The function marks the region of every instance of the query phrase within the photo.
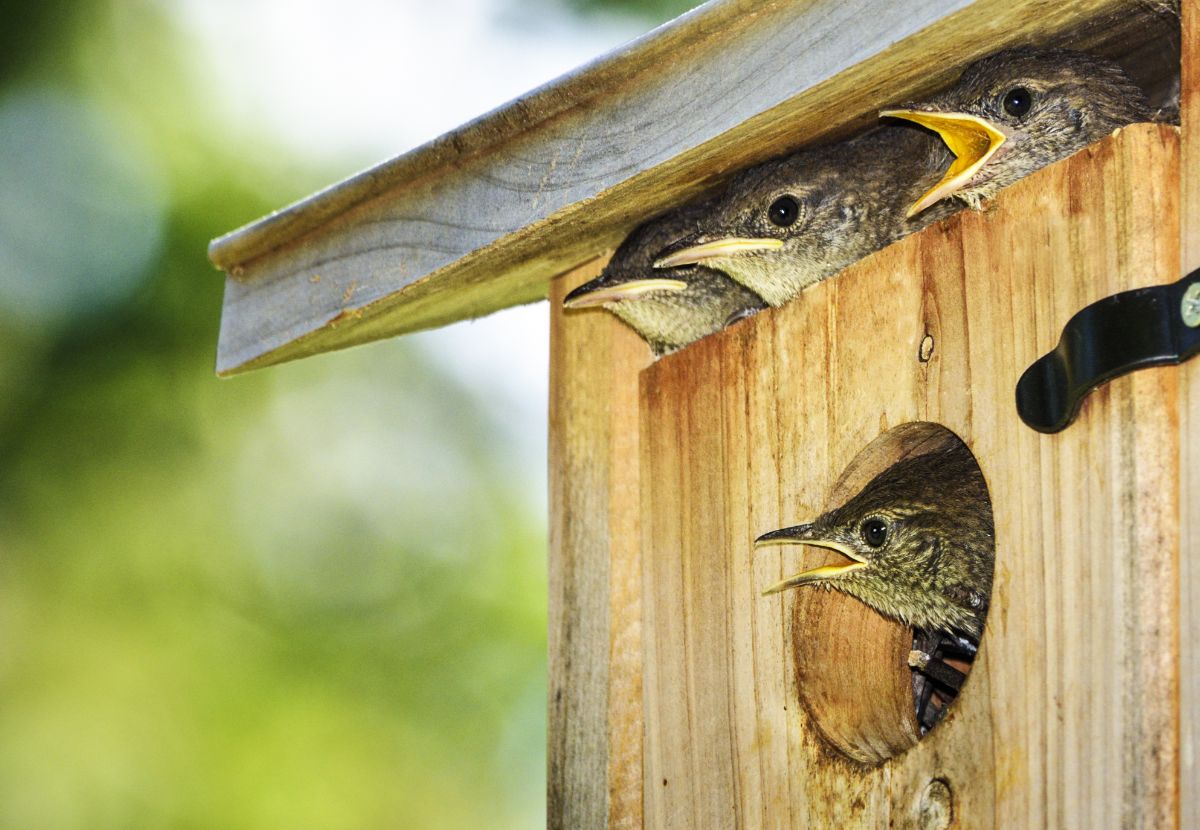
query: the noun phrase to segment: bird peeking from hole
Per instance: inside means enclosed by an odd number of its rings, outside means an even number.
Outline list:
[[[875,477],[855,497],[808,523],[766,533],[755,540],[755,547],[799,544],[830,549],[842,554],[849,561],[806,570],[767,589],[765,595],[804,585],[837,590],[854,597],[881,614],[931,634],[965,637],[977,646],[988,610],[994,563],[994,526],[985,480],[966,445],[958,442],[947,448],[901,460]]]
[[[564,306],[570,309],[603,306],[632,328],[648,343],[657,357],[667,354],[728,326],[767,307],[760,297],[719,271],[699,265],[677,268],[668,273],[655,271],[652,264],[658,252],[693,230],[712,207],[703,203],[668,213],[642,225],[629,235],[615,253],[600,276],[576,288],[564,298]]]
[[[955,85],[929,100],[882,111],[888,120],[883,127],[840,143],[810,148],[739,173],[694,233],[662,252],[654,265],[666,276],[677,266],[704,265],[721,270],[775,306],[784,304],[809,285],[876,251],[969,205],[977,207],[999,189],[1044,166],[1073,153],[1128,123],[1151,120],[1151,111],[1143,93],[1117,64],[1077,52],[1022,49],[1000,52],[970,65]],[[921,125],[925,130],[900,123],[901,119]]]

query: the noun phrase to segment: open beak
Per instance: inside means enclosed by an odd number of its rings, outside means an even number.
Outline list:
[[[906,215],[911,217],[967,185],[1007,139],[1007,135],[999,127],[984,119],[966,113],[925,111],[913,109],[892,109],[880,111],[880,116],[909,120],[936,132],[956,157],[941,180],[910,207]]]
[[[816,535],[813,524],[805,524],[781,529],[764,534],[755,540],[755,548],[777,545],[801,544],[834,550],[853,561],[843,565],[826,565],[805,571],[782,581],[766,589],[763,594],[768,595],[801,585],[819,582],[869,566],[869,562],[843,543],[822,538]]]
[[[658,260],[654,264],[655,269],[662,269],[703,262],[715,258],[730,257],[741,253],[764,250],[775,250],[783,247],[783,241],[775,238],[746,238],[730,237],[707,242],[683,249]]]
[[[574,309],[603,305],[608,303],[636,298],[652,292],[661,291],[677,292],[685,290],[688,285],[685,281],[663,278],[648,278],[615,283],[603,284],[601,280],[594,280],[578,287],[569,293],[564,299],[563,304],[565,308]]]

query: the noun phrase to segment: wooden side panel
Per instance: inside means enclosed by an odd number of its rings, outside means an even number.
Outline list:
[[[659,362],[643,373],[641,391],[645,686],[645,820],[655,828],[948,826],[920,819],[921,807],[948,791],[956,827],[1174,827],[1179,819],[1178,671],[1179,371],[1168,367],[1120,378],[1089,397],[1076,424],[1056,436],[1039,435],[1020,423],[1014,404],[1014,385],[1025,367],[1056,344],[1064,322],[1079,308],[1111,293],[1158,282],[1178,266],[1179,134],[1173,127],[1135,126],[1009,189],[985,212],[963,214],[873,256],[797,300]],[[845,464],[880,433],[911,420],[940,422],[966,440],[978,458],[992,494],[997,533],[997,566],[991,614],[975,671],[949,717],[913,749],[873,768],[854,764],[829,751],[801,700],[790,644],[794,637],[820,638],[822,631],[794,631],[793,606],[824,601],[820,590],[762,597],[761,589],[802,568],[801,549],[752,549],[756,534],[816,516]],[[932,353],[921,361],[924,338],[932,338]],[[871,706],[872,700],[847,699],[845,706]]]
[[[563,313],[560,300],[569,290],[599,273],[599,260],[559,279],[552,285],[549,444],[550,485],[548,826],[568,830],[641,826],[641,689],[640,576],[638,508],[638,371],[651,360],[648,347],[614,317],[600,313]]]
[[[1181,827],[1200,827],[1200,435],[1200,362],[1194,360],[1180,367],[1181,401],[1181,474],[1180,629],[1181,671],[1180,707],[1181,715]],[[1181,126],[1182,130],[1181,167],[1181,277],[1200,267],[1200,0],[1182,0]]]
[[[1193,135],[1200,134],[1200,3],[1195,0],[1182,0],[1181,13],[1182,34],[1181,39],[1181,124],[1183,133],[1181,186],[1183,223],[1182,232],[1184,274],[1200,267],[1200,213],[1200,162],[1200,142],[1191,141]]]

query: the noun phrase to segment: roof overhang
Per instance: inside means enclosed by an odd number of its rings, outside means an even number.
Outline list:
[[[1147,40],[1129,20],[1129,0],[925,0],[813,0],[803,3],[714,0],[634,42],[430,142],[211,242],[208,256],[227,276],[217,361],[218,373],[230,374],[411,331],[434,327],[544,298],[551,279],[613,247],[633,225],[718,185],[731,172],[806,144],[862,129],[886,105],[914,98],[949,83],[964,64],[1007,45],[1054,42],[1056,35],[1103,18],[1096,31],[1128,28],[1123,40]]]

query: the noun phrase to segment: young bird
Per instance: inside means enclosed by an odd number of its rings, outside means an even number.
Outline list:
[[[929,132],[905,126],[885,126],[848,141],[809,149],[742,171],[697,226],[698,230],[662,253],[654,266],[660,270],[700,264],[721,270],[774,306],[783,305],[805,287],[957,209],[950,205],[929,211],[911,222],[904,217],[907,207],[938,180],[954,158],[943,142]]]
[[[802,572],[767,589],[766,595],[801,585],[824,586],[854,596],[883,615],[931,633],[952,636],[961,634],[977,645],[982,632],[990,595],[994,558],[994,528],[986,484],[967,447],[959,442],[952,447],[902,460],[875,477],[852,499],[808,524],[785,528],[759,536],[754,545],[802,544],[835,550],[852,561],[843,565],[827,565]]]
[[[711,210],[710,205],[698,205],[674,211],[642,225],[623,242],[599,277],[573,290],[564,298],[564,306],[571,309],[602,305],[635,330],[650,346],[656,356],[663,356],[766,307],[760,297],[716,270],[700,266],[679,268],[667,273],[655,272],[652,265],[656,255],[665,247],[694,229],[700,219]]]
[[[720,269],[777,307],[806,287],[867,255],[960,209],[962,202],[975,206],[1007,184],[1080,149],[1122,125],[1151,118],[1144,95],[1116,64],[1076,52],[1009,50],[973,63],[954,86],[927,102],[884,111],[882,115],[908,119],[935,131],[923,134],[892,125],[838,144],[811,149],[750,169],[737,176],[699,232],[670,249],[654,264],[663,269],[689,264],[703,264]]]
[[[951,195],[976,209],[1000,189],[1049,164],[1066,157],[1127,124],[1152,120],[1152,112],[1144,93],[1116,63],[1082,53],[1064,50],[1015,49],[996,53],[969,66],[955,86],[928,101],[880,112],[881,116],[907,119],[937,132],[957,157],[942,179],[910,207],[907,214],[915,215]]]

